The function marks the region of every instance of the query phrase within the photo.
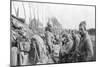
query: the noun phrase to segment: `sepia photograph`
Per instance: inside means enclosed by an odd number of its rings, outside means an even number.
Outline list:
[[[10,65],[13,66],[29,66],[40,65],[61,64],[86,62],[95,62],[96,60],[96,6],[94,5],[75,4],[67,3],[59,3],[47,2],[29,1],[11,0],[10,5]]]

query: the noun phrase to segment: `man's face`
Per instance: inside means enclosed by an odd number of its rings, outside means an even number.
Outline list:
[[[85,30],[84,31],[84,27],[83,26],[79,26],[79,31],[81,35],[83,35]]]

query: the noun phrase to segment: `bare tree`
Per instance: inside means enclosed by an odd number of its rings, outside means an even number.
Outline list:
[[[29,13],[30,11],[29,23],[31,22],[32,18],[31,10],[31,6],[29,2]]]
[[[17,12],[16,13],[16,9],[14,4],[13,2],[13,6],[15,11],[15,16]]]
[[[25,21],[26,19],[26,13],[25,8],[23,3],[22,1],[22,5],[24,10]]]

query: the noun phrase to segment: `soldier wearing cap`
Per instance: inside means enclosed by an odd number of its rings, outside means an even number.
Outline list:
[[[45,34],[46,40],[46,44],[48,47],[49,52],[51,55],[52,49],[53,41],[52,41],[54,37],[54,35],[52,33],[52,25],[49,21],[47,24],[47,27],[45,29],[46,33]]]
[[[81,36],[79,48],[81,55],[81,60],[79,61],[87,61],[91,60],[91,58],[93,55],[93,47],[92,42],[88,33],[86,30],[86,23],[87,22],[83,21],[79,24],[79,31]]]

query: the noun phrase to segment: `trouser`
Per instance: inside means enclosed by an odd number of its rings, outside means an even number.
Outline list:
[[[24,52],[20,52],[20,65],[28,65],[29,63],[28,64],[29,60],[28,55],[29,57],[28,53],[25,54]]]
[[[17,65],[17,61],[18,49],[17,47],[12,47],[11,50],[11,66],[16,66]]]

